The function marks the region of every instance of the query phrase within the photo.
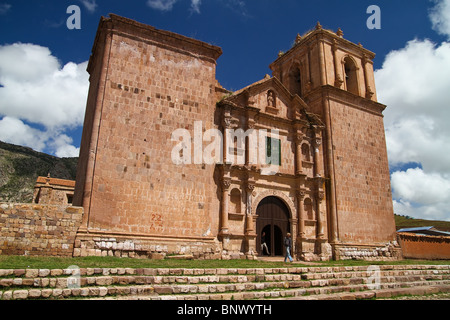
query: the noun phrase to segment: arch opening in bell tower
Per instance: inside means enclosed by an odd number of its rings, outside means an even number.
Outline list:
[[[296,94],[301,97],[302,97],[302,83],[300,67],[297,65],[295,65],[290,69],[289,74],[289,89],[291,93],[295,95]]]
[[[355,62],[348,55],[344,60],[345,82],[347,91],[357,95],[359,94],[358,90],[357,73],[357,68]]]

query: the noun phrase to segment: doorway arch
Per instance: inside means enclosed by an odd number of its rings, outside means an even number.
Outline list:
[[[256,229],[257,233],[257,250],[259,255],[263,255],[261,248],[261,237],[263,232],[265,232],[266,243],[269,249],[270,256],[284,256],[284,250],[283,239],[290,230],[289,210],[285,203],[280,199],[274,196],[268,196],[259,203],[256,211],[257,217]],[[267,254],[265,250],[263,254]]]

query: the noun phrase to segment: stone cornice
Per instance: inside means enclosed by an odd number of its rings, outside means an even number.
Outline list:
[[[101,17],[92,52],[91,61],[95,56],[97,51],[97,47],[103,37],[109,33],[116,34],[133,39],[139,39],[139,41],[150,43],[162,46],[165,48],[207,60],[213,63],[222,55],[222,49],[204,42],[181,35],[171,32],[157,29],[151,26],[126,18],[113,14],[109,14],[109,17]],[[89,66],[87,70],[92,70]]]
[[[306,47],[310,46],[312,42],[321,41],[327,41],[331,45],[338,44],[340,49],[346,49],[354,54],[356,54],[361,57],[372,60],[375,58],[375,53],[369,50],[362,47],[362,45],[358,45],[338,35],[338,34],[342,34],[339,29],[337,34],[332,31],[321,28],[316,29],[308,33],[302,37],[298,37],[294,46],[289,50],[285,53],[278,57],[269,67],[273,70],[272,66],[279,64],[283,64],[284,60],[289,59],[290,54],[294,51],[302,47]]]
[[[339,102],[351,107],[358,109],[383,117],[383,112],[387,106],[378,102],[353,94],[345,90],[340,89],[330,85],[325,85],[315,89],[304,98],[309,101],[313,101],[324,97],[324,95],[331,100]]]

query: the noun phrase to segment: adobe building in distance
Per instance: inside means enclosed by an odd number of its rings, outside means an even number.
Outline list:
[[[189,255],[195,258],[253,258],[267,254],[274,256],[284,255],[283,240],[287,233],[292,233],[295,258],[305,260],[351,259],[395,259],[401,256],[397,245],[383,119],[384,105],[377,102],[373,68],[374,53],[343,38],[343,33],[326,30],[318,23],[315,29],[296,39],[294,46],[271,64],[272,75],[234,93],[221,87],[216,79],[216,61],[223,52],[219,47],[111,14],[100,22],[88,68],[90,84],[73,204],[84,207],[83,222],[76,235],[74,256],[100,255],[157,257],[167,255]],[[261,237],[264,232],[269,251],[261,252]]]

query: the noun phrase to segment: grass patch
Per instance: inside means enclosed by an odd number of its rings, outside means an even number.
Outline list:
[[[9,256],[0,256],[0,269],[63,269],[73,265],[83,268],[186,268],[190,269],[199,268],[268,268],[279,268],[287,266],[282,261],[278,262],[268,262],[248,260],[161,260],[139,259],[128,258],[106,257],[79,257],[75,258],[51,257],[10,256]]]
[[[306,266],[310,267],[315,266],[321,267],[336,266],[358,266],[381,265],[409,265],[414,264],[437,265],[450,265],[450,260],[445,260],[432,261],[426,260],[411,260],[389,261],[363,261],[359,260],[337,261],[320,262],[313,265],[305,264],[285,264],[281,256],[279,262],[275,261],[235,260],[160,260],[140,259],[109,257],[79,257],[75,258],[69,257],[42,257],[20,256],[0,256],[0,269],[64,269],[70,266],[75,265],[81,268],[184,268],[193,269],[197,268],[202,269],[229,268],[278,268],[299,267]]]
[[[355,260],[349,260],[333,261],[319,262],[320,266],[359,266],[382,265],[450,265],[450,260],[425,260],[407,259],[396,261],[377,261]]]

